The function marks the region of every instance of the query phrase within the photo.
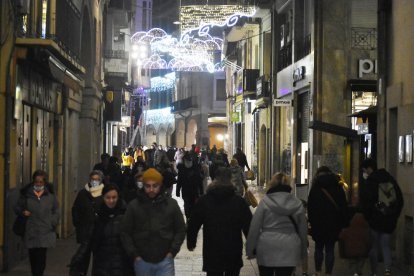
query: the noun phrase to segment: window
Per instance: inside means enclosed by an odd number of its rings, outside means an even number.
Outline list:
[[[224,79],[218,79],[216,82],[216,101],[225,101],[226,99],[226,84]]]

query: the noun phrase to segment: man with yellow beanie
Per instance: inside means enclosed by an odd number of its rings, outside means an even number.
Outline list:
[[[182,213],[176,201],[166,195],[162,186],[163,177],[156,169],[150,168],[143,173],[143,188],[144,192],[138,192],[136,198],[129,203],[127,210],[122,221],[121,238],[124,248],[134,262],[135,275],[159,275],[172,276],[175,274],[174,267],[174,258],[179,251],[185,237],[186,229]]]

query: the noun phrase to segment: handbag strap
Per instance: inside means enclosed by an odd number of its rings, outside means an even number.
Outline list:
[[[339,207],[331,195],[326,189],[322,188],[321,190],[335,207],[338,211],[339,209]]]

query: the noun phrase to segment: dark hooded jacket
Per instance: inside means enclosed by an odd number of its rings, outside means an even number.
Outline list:
[[[339,183],[339,179],[333,172],[328,174],[324,174],[316,177],[311,188],[308,199],[308,217],[310,225],[311,225],[312,233],[311,233],[313,240],[318,241],[330,242],[338,240],[338,236],[342,228],[345,228],[348,224],[349,220],[348,215],[346,198],[345,193]],[[323,188],[331,196],[335,203],[335,205],[323,191]]]
[[[377,231],[387,233],[391,233],[395,230],[397,223],[399,217],[404,204],[402,193],[399,186],[394,178],[384,169],[380,169],[370,174],[364,185],[362,185],[360,193],[362,211],[370,227],[371,228]],[[394,187],[396,194],[396,200],[393,206],[393,211],[389,214],[385,215],[380,212],[375,206],[378,201],[378,185],[381,183],[388,183],[386,182],[392,183]]]
[[[123,276],[134,275],[133,272],[132,262],[128,257],[122,245],[120,236],[121,228],[121,222],[126,209],[125,203],[121,200],[119,200],[116,207],[112,209],[108,208],[105,204],[102,204],[98,212],[91,241],[91,246],[93,254],[93,263],[92,276]]]
[[[242,257],[243,242],[242,241],[242,231],[247,238],[249,226],[252,216],[250,209],[243,198],[235,195],[235,189],[231,184],[225,185],[214,183],[208,189],[206,195],[201,197],[195,206],[194,211],[188,223],[187,236],[187,244],[188,248],[195,248],[197,240],[197,233],[203,224],[203,271],[221,271],[239,268],[243,266]]]
[[[175,199],[170,198],[162,191],[153,199],[149,198],[144,192],[139,191],[136,198],[129,203],[125,214],[122,221],[121,240],[126,251],[131,260],[135,260],[136,257],[141,257],[144,261],[152,263],[157,263],[163,260],[168,253],[172,253],[174,257],[179,251],[185,237],[185,225],[182,213]]]

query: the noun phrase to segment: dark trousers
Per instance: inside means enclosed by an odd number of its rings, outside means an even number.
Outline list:
[[[325,256],[325,273],[330,274],[331,274],[333,269],[334,263],[334,255],[335,241],[326,242],[320,241],[315,241],[315,250],[314,254],[315,266],[315,271],[320,272],[322,268],[322,264]]]
[[[294,268],[295,267],[271,267],[259,266],[259,275],[262,276],[291,276],[293,272]]]
[[[224,271],[217,272],[215,271],[207,271],[207,276],[239,276],[241,268],[236,268],[236,269]]]
[[[70,271],[69,275],[72,276],[87,275],[91,257],[91,249],[89,245],[85,242],[80,244],[76,252],[72,258],[70,266]]]
[[[197,197],[183,197],[184,205],[184,212],[187,219],[187,221],[190,217],[195,205],[197,199],[195,198]]]
[[[31,267],[31,271],[33,276],[43,276],[43,275],[46,265],[47,248],[31,248],[27,251],[29,252],[29,256]]]

